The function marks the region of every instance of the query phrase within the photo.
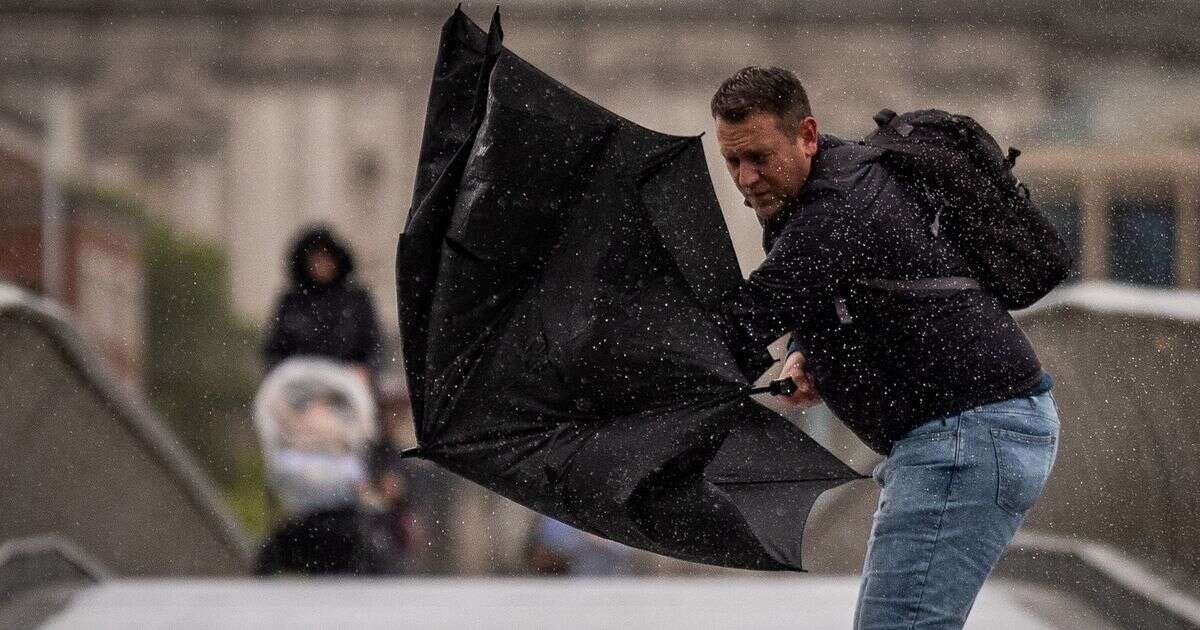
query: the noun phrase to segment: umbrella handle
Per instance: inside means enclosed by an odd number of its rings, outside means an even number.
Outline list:
[[[793,379],[789,377],[784,377],[786,378],[774,380],[762,387],[752,387],[747,390],[747,394],[751,395],[755,394],[768,393],[772,395],[790,395],[796,392],[797,388],[796,384]]]

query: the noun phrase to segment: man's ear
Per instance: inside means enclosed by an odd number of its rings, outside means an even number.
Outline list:
[[[816,154],[818,145],[818,128],[816,118],[809,116],[804,118],[801,122],[798,136],[800,147],[806,157],[811,157]]]

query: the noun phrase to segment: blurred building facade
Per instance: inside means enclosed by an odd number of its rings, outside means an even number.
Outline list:
[[[59,208],[62,214],[57,277],[48,277],[46,270],[49,254],[46,238],[47,222],[44,210],[46,170],[44,126],[0,113],[0,281],[54,297],[67,308],[91,344],[98,348],[115,374],[126,384],[136,388],[140,381],[143,359],[143,275],[140,233],[133,227],[74,202]]]
[[[1156,147],[1138,143],[1118,152],[1095,147],[1054,147],[1023,155],[1023,173],[1041,204],[1076,254],[1075,278],[1085,281],[1111,280],[1123,283],[1161,287],[1200,288],[1200,150],[1180,147]]]
[[[1197,282],[1196,178],[1180,161],[1192,161],[1200,141],[1200,122],[1191,111],[1200,98],[1200,33],[1186,27],[1200,18],[1200,6],[1188,1],[1157,0],[1119,11],[1098,0],[990,4],[984,2],[850,3],[819,0],[798,11],[790,3],[765,1],[730,9],[726,3],[517,2],[504,6],[508,46],[585,95],[648,127],[680,135],[711,131],[707,102],[720,79],[746,64],[774,64],[792,68],[805,81],[823,130],[853,137],[868,131],[875,110],[936,106],[975,115],[1004,142],[1038,155],[1025,170],[1046,189],[1080,247],[1082,276],[1195,287]],[[311,0],[283,5],[253,0],[222,0],[197,4],[160,1],[41,0],[0,8],[0,107],[35,121],[52,115],[66,127],[62,142],[72,172],[135,192],[182,230],[229,247],[235,309],[254,321],[263,321],[284,278],[282,262],[289,239],[303,224],[322,219],[336,224],[358,250],[363,278],[383,305],[394,303],[394,245],[407,211],[439,29],[454,3],[369,0]],[[744,268],[760,260],[757,225],[724,175],[713,143],[706,143],[711,167]],[[465,8],[483,23],[491,5]],[[381,312],[394,325],[394,307]]]
[[[251,321],[263,322],[285,279],[285,254],[296,231],[315,220],[330,222],[348,238],[389,330],[395,330],[394,250],[409,204],[439,30],[455,3],[396,0],[213,0],[199,4],[155,0],[34,0],[0,6],[0,213],[0,269],[5,280],[39,290],[41,261],[36,232],[16,225],[39,225],[44,172],[49,145],[62,176],[129,191],[181,231],[228,249],[234,307]],[[513,0],[504,4],[507,46],[589,98],[647,127],[678,135],[712,132],[707,102],[722,79],[747,64],[791,67],[804,81],[824,131],[855,138],[870,130],[873,112],[933,106],[974,115],[1002,141],[1025,149],[1017,167],[1078,253],[1077,278],[1200,288],[1200,121],[1193,113],[1200,96],[1200,4],[1187,0],[1150,0],[1119,9],[1101,0],[862,2],[811,0],[802,12],[784,0],[732,3],[703,0],[670,3]],[[139,358],[140,297],[137,244],[121,237],[122,228],[80,214],[67,287],[90,292],[72,299],[86,330],[125,347],[109,355]],[[476,573],[515,570],[532,515],[473,486],[448,482],[422,496],[445,495],[429,523],[456,523],[455,570]],[[759,227],[728,179],[713,141],[705,140],[710,169],[744,270],[760,261]],[[493,5],[481,3],[464,8],[483,25]],[[402,444],[413,440],[405,426],[389,426]],[[402,391],[402,379],[384,375],[389,390]]]

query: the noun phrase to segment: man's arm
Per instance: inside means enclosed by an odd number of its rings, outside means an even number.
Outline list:
[[[830,195],[808,204],[791,218],[773,245],[765,260],[738,288],[726,295],[721,306],[721,314],[727,339],[744,368],[745,361],[763,352],[768,345],[786,333],[795,330],[827,309],[832,309],[835,289],[848,272],[841,231],[841,220],[836,212],[842,202],[841,196]]]

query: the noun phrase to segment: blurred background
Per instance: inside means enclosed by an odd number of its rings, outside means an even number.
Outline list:
[[[247,574],[255,567],[260,541],[288,522],[288,510],[272,492],[254,419],[254,399],[270,359],[262,351],[279,322],[278,302],[291,287],[293,245],[305,228],[326,225],[355,257],[354,283],[369,294],[380,334],[364,364],[377,405],[378,434],[365,484],[389,541],[386,572],[411,575],[714,574],[721,572],[615,547],[575,532],[397,452],[414,444],[397,334],[395,247],[409,206],[439,31],[455,3],[394,0],[206,0],[14,0],[0,3],[0,456],[1,560],[26,583],[38,575],[190,576]],[[582,94],[647,128],[682,135],[704,134],[710,169],[744,272],[761,261],[760,229],[725,173],[712,136],[708,99],[722,79],[745,65],[780,65],[803,80],[823,131],[856,139],[870,130],[875,111],[936,107],[975,116],[1004,145],[1022,148],[1017,170],[1078,256],[1072,282],[1019,317],[1055,378],[1064,420],[1063,451],[1051,485],[1001,572],[1064,589],[1122,628],[1104,600],[1187,627],[1200,621],[1196,607],[1200,414],[1200,116],[1200,5],[1190,0],[1040,0],[784,1],[516,0],[503,4],[507,47]],[[848,485],[823,499],[806,533],[814,570],[851,576],[860,562],[874,496],[870,481]],[[878,459],[820,408],[791,418],[864,473]],[[1133,570],[1153,576],[1175,608],[1127,585]],[[13,561],[49,550],[74,559],[59,567]],[[493,5],[469,2],[463,10],[484,25]],[[1111,551],[1124,565],[1094,560]]]

